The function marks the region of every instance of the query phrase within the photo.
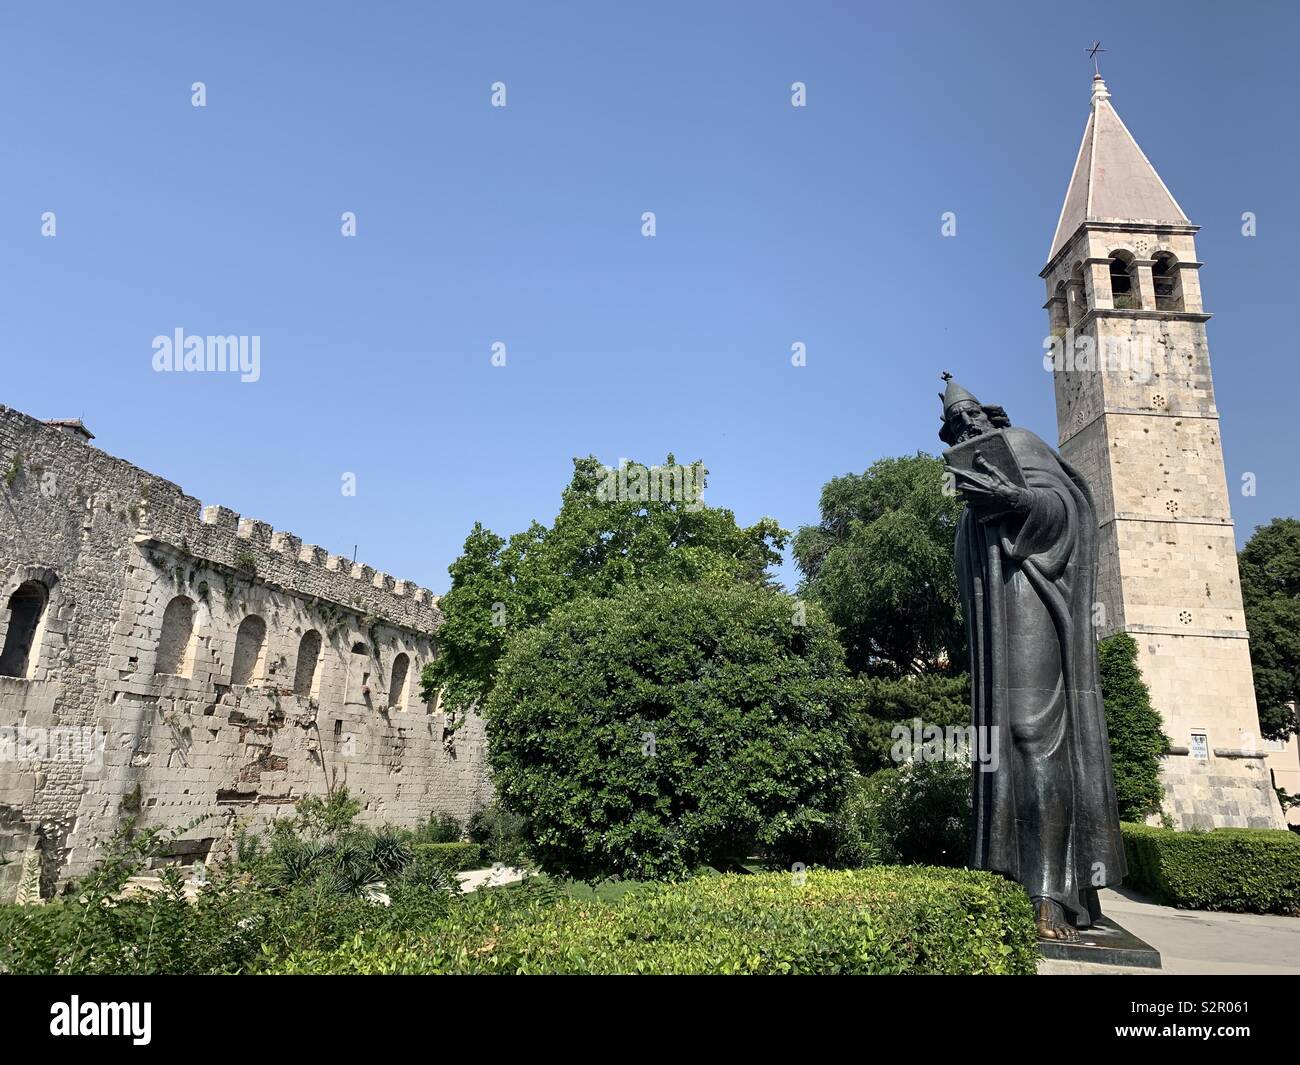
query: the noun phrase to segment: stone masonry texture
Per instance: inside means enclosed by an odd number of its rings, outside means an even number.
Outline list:
[[[1192,225],[1115,221],[1082,224],[1044,269],[1051,331],[1070,353],[1085,352],[1083,361],[1056,367],[1053,373],[1061,454],[1087,478],[1096,499],[1101,534],[1098,588],[1100,637],[1128,631],[1139,645],[1139,666],[1172,744],[1161,771],[1166,791],[1164,812],[1180,827],[1283,827],[1283,821],[1260,738],[1248,641],[1238,575],[1236,546],[1213,386]],[[1157,301],[1150,271],[1157,255],[1176,265],[1174,292]],[[1116,254],[1131,266],[1134,293],[1121,302],[1112,293],[1110,260]]]
[[[0,644],[10,621],[9,599],[24,582],[38,582],[48,596],[24,677],[0,676],[0,902],[12,899],[23,862],[39,854],[42,893],[48,895],[91,868],[127,816],[143,828],[185,829],[174,848],[176,860],[221,857],[242,826],[257,829],[290,812],[299,799],[345,786],[363,805],[362,822],[411,826],[439,812],[465,819],[492,799],[482,722],[474,715],[456,722],[419,698],[419,672],[436,654],[440,612],[430,591],[320,549],[219,506],[203,507],[175,485],[93,447],[83,435],[0,405]]]

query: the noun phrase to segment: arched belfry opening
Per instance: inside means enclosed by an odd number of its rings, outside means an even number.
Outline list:
[[[371,698],[371,681],[374,668],[369,645],[365,642],[358,641],[353,643],[350,649],[345,691],[345,703],[369,705]]]
[[[1137,280],[1133,264],[1133,256],[1125,251],[1114,251],[1109,256],[1109,269],[1113,306],[1118,309],[1140,309],[1141,302]]]
[[[1184,309],[1181,287],[1179,283],[1177,261],[1171,253],[1163,251],[1153,255],[1152,276],[1157,310],[1180,311]]]

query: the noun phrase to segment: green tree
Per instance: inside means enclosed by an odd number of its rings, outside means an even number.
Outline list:
[[[1294,705],[1300,701],[1300,519],[1278,518],[1256,530],[1239,555],[1240,575],[1261,733],[1266,738],[1284,739],[1298,728]]]
[[[647,481],[634,475],[625,478],[632,488],[610,492],[609,470],[593,457],[574,460],[573,478],[563,492],[559,513],[550,528],[536,522],[507,541],[476,523],[466,541],[463,554],[450,566],[451,588],[439,603],[445,619],[439,633],[440,655],[422,673],[422,694],[427,701],[441,688],[445,706],[460,712],[484,700],[494,684],[501,656],[514,638],[546,619],[556,608],[582,597],[607,597],[626,587],[667,582],[696,581],[718,586],[767,584],[767,568],[779,561],[788,533],[767,517],[748,527],[738,525],[732,511],[707,505],[700,496],[707,472],[701,464],[679,467],[670,454],[664,468],[689,472],[690,484],[679,475],[678,485],[686,490],[654,494],[673,498],[637,498]],[[633,472],[655,469],[629,463]]]
[[[1170,747],[1159,714],[1151,705],[1148,688],[1143,679],[1137,662],[1138,646],[1130,634],[1120,633],[1098,642],[1099,668],[1120,819],[1141,824],[1148,815],[1159,812],[1164,792],[1159,777],[1159,759]]]
[[[911,732],[917,726],[964,727],[970,724],[971,717],[969,676],[964,673],[953,676],[942,674],[921,674],[898,679],[879,677],[854,677],[848,682],[849,740],[857,770],[864,775],[897,765],[891,752],[895,745],[894,730],[901,726]]]
[[[444,619],[438,633],[438,656],[421,670],[421,697],[428,703],[441,689],[444,704],[450,709],[466,709],[481,699],[495,671],[495,665],[504,651],[507,633],[505,601],[511,596],[514,553],[505,553],[506,541],[476,522],[465,542],[463,553],[450,565],[451,589],[439,599],[439,607]]]
[[[943,462],[920,452],[914,456],[879,459],[862,475],[850,474],[832,479],[821,491],[821,524],[801,528],[793,540],[794,556],[803,576],[800,593],[822,605],[840,630],[850,668],[855,672],[890,677],[959,666],[965,659],[965,637],[960,614],[954,559],[955,532],[962,508],[960,500],[943,492]]]
[[[672,878],[764,848],[769,854],[810,858],[831,837],[833,815],[851,772],[843,704],[843,658],[833,628],[817,607],[806,608],[791,597],[751,585],[696,582],[633,588],[611,598],[586,598],[555,610],[546,621],[512,638],[484,710],[495,786],[505,805],[526,817],[529,851],[547,873],[586,880]]]

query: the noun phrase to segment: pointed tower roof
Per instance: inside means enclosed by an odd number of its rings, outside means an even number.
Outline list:
[[[1093,80],[1091,110],[1048,258],[1053,259],[1084,221],[1144,221],[1185,224],[1190,222],[1112,106],[1109,91],[1098,73]]]

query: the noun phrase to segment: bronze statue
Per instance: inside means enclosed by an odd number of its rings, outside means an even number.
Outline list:
[[[1002,407],[983,405],[947,374],[941,439],[950,446],[944,455],[957,490],[968,504],[961,517],[956,542],[957,569],[970,651],[973,724],[984,745],[999,752],[992,771],[973,768],[974,832],[972,866],[997,871],[1021,883],[1034,902],[1038,932],[1045,939],[1071,940],[1100,917],[1097,888],[1119,884],[1126,871],[1098,670],[1094,616],[1098,529],[1093,499],[1085,480],[1036,434],[1011,425]]]

